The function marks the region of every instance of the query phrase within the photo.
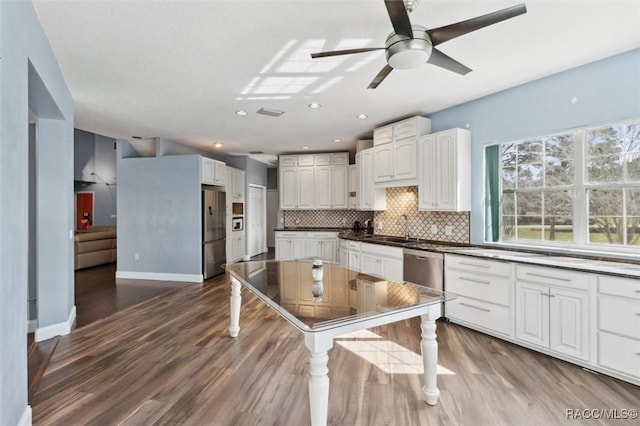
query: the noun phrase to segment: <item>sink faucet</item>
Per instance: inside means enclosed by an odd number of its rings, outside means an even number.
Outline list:
[[[409,239],[408,222],[408,220],[407,215],[403,214],[401,216],[404,220],[404,229],[405,239]]]

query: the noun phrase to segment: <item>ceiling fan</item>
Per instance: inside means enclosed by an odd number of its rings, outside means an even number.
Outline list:
[[[526,13],[526,5],[522,4],[452,24],[433,29],[411,24],[405,4],[402,0],[384,0],[394,31],[387,37],[385,47],[362,48],[312,53],[311,58],[318,58],[359,53],[368,52],[376,50],[385,50],[387,63],[369,85],[367,89],[375,89],[390,73],[394,69],[409,69],[417,67],[426,62],[462,75],[468,74],[472,70],[434,47],[457,37],[482,28],[517,16]]]

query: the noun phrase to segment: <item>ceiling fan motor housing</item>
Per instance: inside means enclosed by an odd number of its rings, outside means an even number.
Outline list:
[[[385,52],[388,64],[395,69],[409,69],[416,68],[424,64],[429,58],[433,49],[431,40],[424,27],[418,26],[412,26],[413,32],[413,38],[409,38],[395,33],[391,33],[386,40],[386,48]]]

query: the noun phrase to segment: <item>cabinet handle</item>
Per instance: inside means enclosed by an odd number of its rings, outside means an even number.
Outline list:
[[[469,281],[482,284],[489,285],[491,284],[490,281],[482,280],[461,276],[458,278],[461,280]]]
[[[531,273],[527,272],[525,275],[536,277],[540,278],[553,279],[561,281],[570,282],[571,280],[572,279],[559,277],[546,275],[541,274]]]
[[[549,293],[548,296],[551,297],[556,297],[556,295]]]
[[[491,312],[491,310],[479,307],[462,302],[460,305],[468,307],[482,311],[487,312],[487,313]]]
[[[475,267],[479,267],[487,269],[491,267],[490,265],[477,264],[473,263],[466,262],[462,261],[461,263],[460,261],[460,265],[471,266]]]
[[[640,293],[640,290],[636,290],[635,293]]]

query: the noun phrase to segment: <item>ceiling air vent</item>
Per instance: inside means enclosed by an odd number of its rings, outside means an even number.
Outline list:
[[[282,115],[285,112],[276,110],[264,108],[260,108],[256,113],[260,114],[274,117],[278,117]]]

